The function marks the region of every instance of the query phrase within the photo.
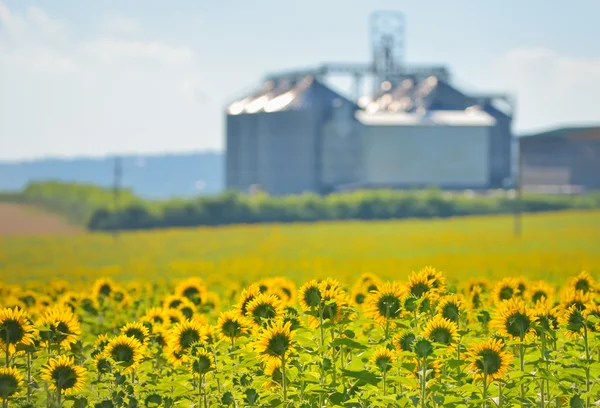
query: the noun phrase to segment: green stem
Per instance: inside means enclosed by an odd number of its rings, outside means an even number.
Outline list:
[[[498,407],[501,408],[503,403],[502,392],[502,383],[499,382],[498,385]]]
[[[584,341],[586,357],[585,367],[586,379],[586,393],[590,393],[590,362],[591,360],[589,348],[588,332],[587,327],[587,322],[585,322],[583,326],[584,330]],[[586,408],[589,408],[590,404],[590,400],[589,395],[586,399]]]
[[[386,376],[387,372],[384,368],[382,375],[383,383],[383,395],[385,396],[387,395],[386,380]]]
[[[487,379],[487,373],[484,372],[483,383],[483,404],[484,408],[488,407],[487,406],[487,397],[488,388]]]
[[[57,396],[58,406],[61,407],[62,407],[62,393],[60,387],[57,387]]]
[[[285,352],[282,356],[282,380],[283,398],[284,404],[287,404],[287,386],[286,371],[286,367]]]
[[[9,338],[9,330],[6,330],[6,339],[5,343],[6,355],[6,368],[9,368],[10,364],[9,365],[10,358],[10,354],[9,347],[10,349]]]
[[[544,363],[545,363],[547,371],[548,371],[548,367],[545,356],[545,334],[543,330],[540,334],[541,344],[541,358]],[[545,408],[545,382],[543,376],[541,379],[541,408]]]
[[[426,384],[426,374],[427,366],[426,359],[423,359],[422,366],[421,387],[421,408],[425,408]]]
[[[389,338],[389,321],[386,317],[385,335],[385,340],[388,340]]]
[[[29,351],[27,354],[27,402],[30,403],[31,401],[31,354]]]
[[[520,368],[522,373],[524,373],[525,369],[524,360],[524,346],[523,341],[519,344],[520,358]],[[525,390],[523,380],[521,377],[521,388],[520,386],[521,392],[521,398],[524,399],[525,397]]]

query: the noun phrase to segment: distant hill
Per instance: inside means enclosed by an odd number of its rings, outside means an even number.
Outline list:
[[[220,192],[224,186],[224,154],[217,152],[200,152],[179,154],[122,156],[123,172],[123,186],[131,189],[139,196],[150,199],[163,199],[173,197],[183,197],[201,194],[212,194]],[[88,183],[109,187],[113,182],[114,157],[104,158],[45,159],[17,162],[0,162],[0,190],[20,190],[28,183],[33,181],[58,180],[67,182]]]

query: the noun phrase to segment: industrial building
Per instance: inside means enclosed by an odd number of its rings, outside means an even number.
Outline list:
[[[594,190],[600,190],[600,126],[595,127],[580,127],[562,128],[540,133],[524,135],[518,138],[519,150],[519,178],[523,190],[548,193],[581,193]]]
[[[451,75],[444,66],[412,67],[404,63],[401,58],[403,37],[401,16],[391,13],[376,13],[372,16],[373,60],[370,64],[329,63],[316,68],[267,75],[261,88],[232,102],[226,109],[226,188],[249,192],[255,186],[273,195],[297,194],[306,192],[323,193],[354,188],[398,188],[435,187],[451,189],[485,189],[506,187],[511,181],[512,132],[512,98],[503,94],[468,94],[460,91],[451,84]],[[343,97],[325,84],[331,75],[350,75],[354,80],[354,94],[352,98]],[[372,87],[365,95],[363,91],[365,81],[370,81]]]

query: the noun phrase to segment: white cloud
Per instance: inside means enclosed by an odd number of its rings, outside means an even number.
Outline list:
[[[105,62],[115,62],[119,60],[130,60],[145,59],[172,64],[183,64],[191,62],[195,53],[189,47],[171,45],[158,42],[151,42],[124,40],[112,38],[104,38],[91,41],[86,44],[83,49],[86,53]]]
[[[103,29],[111,34],[136,34],[141,32],[141,24],[136,20],[132,18],[126,17],[119,15],[115,15],[106,19],[103,24]]]
[[[494,74],[502,84],[517,96],[517,119],[518,129],[538,129],[577,123],[591,123],[600,121],[597,109],[597,96],[600,92],[600,58],[577,58],[563,55],[551,50],[542,48],[523,48],[510,51],[497,61]]]

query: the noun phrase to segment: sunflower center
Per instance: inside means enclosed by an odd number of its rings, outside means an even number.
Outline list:
[[[176,309],[180,304],[181,306],[182,301],[180,299],[176,299],[169,302],[169,308]]]
[[[290,289],[283,287],[285,288],[281,288],[281,291],[285,294],[288,299],[291,298],[292,293]]]
[[[199,292],[198,288],[192,286],[187,288],[186,288],[182,293],[185,297],[191,300],[199,296]]]
[[[429,284],[421,282],[419,282],[411,286],[411,294],[419,298],[421,297],[430,290]]]
[[[323,309],[323,318],[332,320],[337,316],[338,308],[337,303],[330,303],[332,304],[325,305]]]
[[[575,310],[571,313],[570,313],[568,317],[567,328],[569,331],[576,332],[580,331],[583,328],[584,324],[584,320],[582,315],[580,311],[579,310]]]
[[[396,318],[400,313],[400,299],[396,296],[392,294],[385,294],[380,297],[377,304],[378,308],[379,314],[387,319],[392,318]]]
[[[452,334],[447,328],[441,327],[437,327],[439,328],[434,328],[431,332],[429,336],[430,339],[435,342],[447,345],[451,343],[452,339]]]
[[[377,290],[377,286],[374,284],[370,284],[367,288],[367,292],[375,291]]]
[[[139,329],[137,328],[129,328],[125,333],[126,336],[132,337],[136,339],[142,343],[145,341],[145,337],[143,332]]]
[[[449,303],[444,306],[442,313],[443,317],[450,320],[454,322],[458,322],[459,318],[459,312],[460,312],[459,308],[456,304],[452,303]]]
[[[375,365],[382,371],[388,371],[391,367],[391,359],[390,357],[386,355],[381,355],[383,356],[378,356],[375,361]]]
[[[506,329],[508,333],[514,337],[518,337],[523,339],[530,329],[531,325],[531,322],[528,316],[522,313],[518,312],[511,316],[506,319]]]
[[[111,286],[108,284],[104,284],[100,287],[99,292],[102,296],[109,296],[112,290]]]
[[[399,344],[401,349],[404,351],[410,351],[412,350],[412,346],[416,338],[415,334],[409,332],[400,338]]]
[[[4,398],[8,398],[8,397],[13,395],[17,391],[18,385],[18,380],[13,375],[7,374],[0,374],[0,397]]]
[[[182,332],[179,337],[179,341],[180,345],[183,349],[187,349],[188,348],[193,344],[199,341],[200,339],[200,333],[196,330],[191,329],[187,329]]]
[[[360,293],[355,296],[355,302],[358,304],[363,304],[366,297],[364,294]]]
[[[304,295],[304,300],[307,305],[312,308],[316,307],[320,304],[321,300],[321,293],[318,287],[311,287],[306,290],[306,291]]]
[[[208,357],[204,355],[200,355],[193,363],[193,371],[199,374],[204,374],[211,370],[211,361]]]
[[[111,352],[111,356],[115,361],[129,364],[129,365],[133,363],[134,351],[130,346],[122,344],[123,345],[116,345]]]
[[[6,319],[0,326],[0,340],[4,342],[8,340],[8,344],[14,344],[22,340],[25,334],[24,330],[19,321],[12,319]]]
[[[512,298],[514,293],[514,290],[510,287],[504,287],[500,290],[499,295],[500,300],[508,300]]]
[[[62,366],[60,367],[56,367],[52,373],[52,378],[57,388],[63,390],[67,390],[74,387],[77,383],[77,374],[73,368],[69,367]]]
[[[187,319],[191,319],[194,313],[194,310],[190,307],[187,306],[180,309],[180,310],[184,315]]]
[[[271,319],[277,316],[277,312],[273,305],[271,304],[264,303],[257,306],[252,313],[254,317],[260,320],[261,319]]]
[[[590,286],[588,281],[584,279],[581,279],[576,282],[575,287],[576,290],[580,291],[580,290],[586,293],[590,290]]]
[[[283,356],[288,349],[290,344],[290,338],[284,334],[280,333],[274,335],[269,339],[267,349],[266,348],[267,353],[273,356]]]
[[[500,355],[497,350],[487,349],[483,349],[478,355],[479,358],[475,362],[477,368],[483,372],[488,375],[493,375],[499,371],[502,364],[502,360]]]
[[[233,337],[238,335],[241,329],[241,325],[239,324],[235,321],[231,320],[228,320],[223,323],[222,327],[222,331],[225,335],[229,337]]]
[[[534,293],[532,296],[532,302],[535,303],[536,303],[544,298],[548,298],[547,294],[543,291],[539,290],[535,292]]]

